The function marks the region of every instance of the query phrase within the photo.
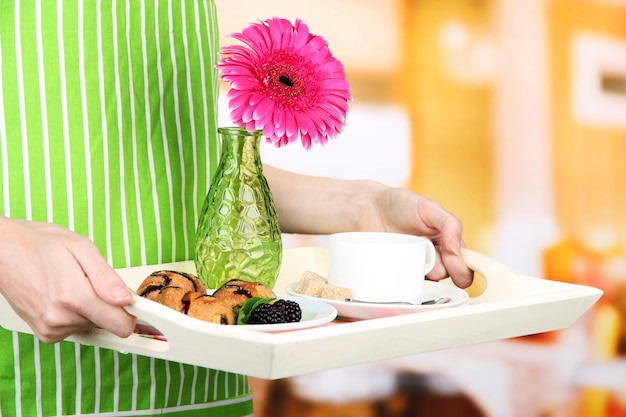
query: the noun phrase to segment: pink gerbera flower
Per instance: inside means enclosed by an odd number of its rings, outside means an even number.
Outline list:
[[[331,53],[325,40],[321,37],[310,33],[307,25],[298,18],[294,26],[287,19],[275,18],[252,24],[241,32],[231,35],[248,46],[232,45],[223,47],[221,51],[223,57],[218,64],[221,77],[231,88],[228,93],[232,121],[250,131],[262,130],[265,137],[277,146],[283,146],[300,138],[304,147],[309,150],[312,142],[325,144],[329,138],[335,138],[345,125],[348,106],[347,102],[351,99],[350,86],[345,77],[343,66]]]

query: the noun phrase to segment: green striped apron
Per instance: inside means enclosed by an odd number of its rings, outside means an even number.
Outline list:
[[[192,259],[196,220],[217,156],[216,124],[217,80],[215,68],[219,43],[214,0],[0,0],[0,212],[9,217],[54,222],[91,238],[114,267],[124,267]],[[100,415],[104,416],[167,415],[196,416],[243,416],[252,414],[249,384],[243,376],[64,342],[52,345],[41,343],[33,337],[0,329],[0,416]]]

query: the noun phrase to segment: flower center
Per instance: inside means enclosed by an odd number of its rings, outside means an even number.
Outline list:
[[[285,98],[297,98],[305,91],[305,84],[302,76],[296,67],[287,63],[277,63],[270,66],[264,79],[264,85],[270,89],[273,92]]]
[[[294,108],[306,107],[308,102],[310,104],[315,93],[311,88],[315,83],[310,82],[312,77],[310,65],[299,55],[281,51],[269,57],[265,63],[260,67],[260,74],[263,86],[266,90],[268,95],[279,105],[285,105]]]
[[[294,86],[294,82],[289,77],[285,75],[281,75],[279,78],[279,82],[285,86],[288,87],[292,87]]]

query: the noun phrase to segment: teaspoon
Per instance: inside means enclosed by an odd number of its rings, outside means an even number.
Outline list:
[[[444,304],[451,301],[451,298],[447,297],[438,298],[425,301],[419,304],[412,303],[403,301],[393,301],[383,302],[367,301],[359,300],[348,298],[345,299],[345,301],[350,302],[362,303],[375,304],[387,304],[410,305],[429,305]]]

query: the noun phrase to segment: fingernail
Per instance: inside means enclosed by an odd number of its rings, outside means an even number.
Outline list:
[[[120,301],[126,300],[130,298],[131,296],[130,290],[126,286],[122,285],[118,285],[120,286],[113,287],[111,291],[111,293],[114,299]]]
[[[454,255],[457,256],[460,254],[460,246],[459,246],[457,241],[456,240],[452,240],[450,243],[449,248]]]

